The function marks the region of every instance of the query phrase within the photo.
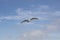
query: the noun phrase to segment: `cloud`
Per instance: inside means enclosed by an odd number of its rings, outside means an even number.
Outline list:
[[[33,36],[39,36],[44,35],[42,34],[44,33],[39,30],[35,30],[29,33],[27,33],[28,35]]]
[[[48,10],[50,8],[48,5],[38,5],[38,6],[35,5],[34,8],[31,9],[23,9],[23,8],[18,8],[16,10],[17,15],[20,15],[21,16],[22,15],[23,16],[23,15],[28,15],[29,16],[29,15],[32,16],[35,15],[35,16],[40,14],[43,14],[43,15],[47,14],[47,12],[46,11],[43,11],[43,10]],[[42,9],[44,9],[42,10]]]
[[[47,33],[41,30],[30,30],[32,31],[25,32],[21,34],[23,36],[18,37],[17,40],[46,40],[55,39],[59,39],[60,37],[60,36],[56,36],[59,35],[60,35],[60,33]]]
[[[33,13],[32,12],[28,10],[20,9],[22,8],[17,8],[16,11],[17,15],[26,17],[29,16],[29,14]],[[31,16],[32,15],[30,15],[30,16]]]
[[[35,30],[31,31],[24,33],[22,38],[20,39],[23,40],[40,40],[44,38],[45,37],[45,33],[43,31],[39,30]]]
[[[18,16],[2,16],[1,15],[0,20],[5,20],[3,19],[10,20],[17,20],[22,17]]]
[[[37,5],[39,6],[34,6],[34,8],[28,10],[26,9],[21,8],[17,8],[15,12],[16,12],[17,15],[13,16],[5,16],[7,17],[3,16],[3,18],[8,19],[12,19],[10,20],[14,19],[18,19],[19,17],[22,18],[27,18],[34,17],[45,18],[49,17],[49,15],[53,17],[55,15],[59,15],[60,11],[53,11],[53,13],[51,7],[48,6],[48,5]]]
[[[55,11],[54,16],[60,16],[60,11]]]
[[[22,8],[17,8],[16,11],[15,11],[17,15],[9,16],[9,15],[8,16],[0,16],[0,20],[21,20],[21,19],[28,19],[33,17],[38,17],[40,20],[48,19],[45,16],[42,16],[42,15],[45,15],[47,12],[43,12],[42,11],[38,9],[38,7],[36,7],[36,9],[34,8],[33,10],[26,10]],[[44,7],[43,6],[40,6],[40,8],[43,8],[44,9]],[[48,6],[44,5],[46,9]],[[38,11],[35,11],[35,10],[38,10]],[[35,9],[35,10],[34,9]],[[34,11],[33,10],[34,10]]]
[[[41,5],[35,6],[34,4],[32,10],[30,9],[31,10],[27,10],[19,8],[16,10],[17,15],[18,15],[27,19],[27,18],[36,17],[40,18],[40,22],[41,20],[42,22],[39,23],[39,21],[37,24],[33,23],[28,23],[31,25],[32,24],[40,26],[40,25],[44,26],[43,29],[48,32],[54,32],[58,31],[60,27],[59,28],[60,24],[60,13],[59,15],[60,11],[57,11],[51,7],[50,7],[47,5]],[[42,24],[43,20],[44,21],[49,21],[46,23],[45,22]],[[26,24],[27,24],[27,23],[26,22]]]
[[[17,15],[22,17],[25,18],[38,17],[43,20],[44,19],[46,18],[47,19],[46,17],[48,17],[48,14],[49,12],[42,11],[42,9],[46,10],[43,8],[45,8],[48,9],[50,7],[46,5],[41,5],[41,6],[33,8],[32,10],[27,10],[26,8],[26,10],[22,8],[17,8],[16,11]],[[47,8],[47,7],[48,7],[48,8]]]
[[[50,32],[57,32],[58,28],[56,25],[47,25],[47,31]]]
[[[1,16],[0,19],[1,21],[5,19],[6,20],[21,20],[28,19],[34,17],[38,17],[40,19],[38,23],[38,24],[35,25],[41,25],[41,23],[43,26],[48,25],[47,26],[47,28],[45,29],[52,30],[54,29],[54,31],[57,27],[57,25],[59,29],[60,23],[60,11],[56,11],[52,9],[54,8],[52,8],[47,5],[40,5],[36,6],[34,5],[32,9],[29,9],[17,8],[15,12],[16,12],[17,15],[11,16]],[[45,23],[46,20],[47,21],[49,22],[47,23]],[[43,25],[42,23],[44,20],[44,22]],[[29,23],[30,24],[35,24],[33,23]],[[17,24],[19,24],[18,22]],[[40,23],[39,24],[39,22],[40,22]],[[55,25],[55,26],[54,27],[54,25]],[[43,28],[44,28],[45,27],[43,27]],[[28,24],[28,23],[27,23],[27,24]]]
[[[16,12],[17,15],[11,16],[2,16],[1,15],[0,20],[5,20],[3,19],[8,20],[17,20],[28,19],[33,17],[37,17],[41,20],[39,21],[43,20],[46,21],[44,20],[48,21],[49,24],[47,25],[52,26],[55,24],[58,24],[56,25],[57,27],[59,23],[60,26],[60,20],[59,22],[60,18],[60,13],[59,15],[60,11],[51,10],[53,9],[47,5],[40,5],[36,6],[34,5],[32,9],[26,10],[28,9],[18,8],[17,8],[15,12]],[[47,24],[42,24],[44,25],[48,24],[46,23]],[[49,26],[48,29],[50,28]],[[30,22],[29,24],[31,24]],[[19,24],[19,23],[18,22],[18,24]],[[33,23],[32,22],[32,24],[33,24]],[[38,22],[38,24],[39,24],[39,23]]]

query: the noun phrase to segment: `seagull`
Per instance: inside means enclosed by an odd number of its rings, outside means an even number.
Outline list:
[[[38,18],[32,18],[29,20],[38,20]]]
[[[23,20],[21,23],[27,22],[31,22],[28,20]]]
[[[21,23],[27,22],[28,23],[32,21],[33,20],[38,20],[38,18],[32,18],[29,20],[27,19],[22,21]]]

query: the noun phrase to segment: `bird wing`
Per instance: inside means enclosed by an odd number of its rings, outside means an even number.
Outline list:
[[[29,20],[35,20],[39,18],[37,18],[32,18]]]
[[[29,22],[29,20],[24,20],[20,23],[26,22]]]

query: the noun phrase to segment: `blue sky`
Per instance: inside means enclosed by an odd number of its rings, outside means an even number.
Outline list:
[[[60,30],[59,32],[60,28],[60,0],[0,0],[0,40],[60,40]],[[36,20],[29,23],[25,23],[21,24],[20,22],[25,19],[29,19],[33,17],[36,17],[40,19],[38,20]]]

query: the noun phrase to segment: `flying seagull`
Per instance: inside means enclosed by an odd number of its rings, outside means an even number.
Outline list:
[[[29,20],[38,20],[38,18],[32,18]]]
[[[28,23],[32,21],[33,20],[38,20],[38,18],[32,18],[29,20],[23,20],[21,23],[27,22]]]
[[[20,23],[27,22],[31,22],[28,20],[24,20]]]

